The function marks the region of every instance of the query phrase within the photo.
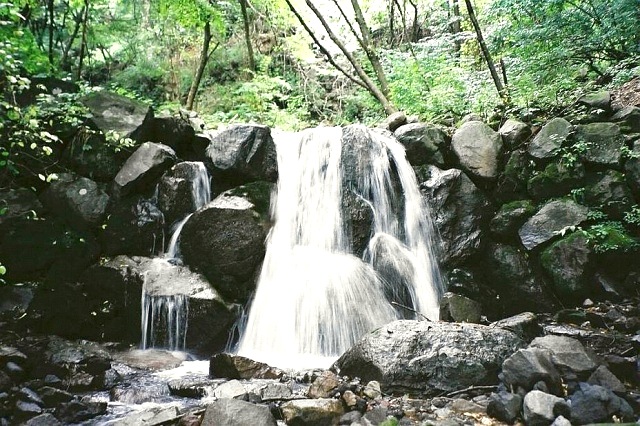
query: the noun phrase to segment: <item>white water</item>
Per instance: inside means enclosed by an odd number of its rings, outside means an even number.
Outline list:
[[[181,230],[192,214],[191,212],[175,224],[165,255],[160,259],[154,259],[151,265],[151,270],[146,272],[142,290],[141,343],[140,348],[144,349],[160,347],[172,350],[184,350],[186,343],[186,335],[188,323],[189,297],[184,294],[163,294],[163,290],[154,285],[152,290],[149,284],[150,277],[161,275],[164,268],[171,268],[173,262],[180,259],[179,241]],[[199,162],[189,163],[195,175],[191,178],[193,206],[194,211],[210,202],[210,183],[207,171],[203,163]]]
[[[341,206],[345,184],[341,128],[325,128],[308,130],[287,140],[277,142],[279,177],[277,196],[272,204],[273,227],[267,239],[267,250],[256,292],[239,345],[238,354],[284,368],[326,367],[363,335],[384,324],[402,317],[413,316],[417,312],[433,320],[438,320],[442,284],[432,252],[430,219],[419,192],[413,171],[404,156],[404,148],[396,141],[359,126],[350,128],[369,138],[366,152],[362,152],[365,174],[349,181],[348,187],[372,209],[374,220],[369,245],[362,260],[352,253]],[[402,189],[402,194],[393,194],[392,162],[395,166]],[[402,199],[402,217],[398,217],[392,201]],[[407,306],[402,308],[392,302]]]

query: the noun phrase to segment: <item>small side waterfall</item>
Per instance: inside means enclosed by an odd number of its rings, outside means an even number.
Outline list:
[[[433,253],[431,220],[422,200],[413,171],[405,158],[403,146],[394,140],[359,125],[345,128],[323,128],[304,131],[295,138],[277,142],[279,177],[276,197],[271,207],[274,225],[268,237],[266,254],[256,292],[238,348],[238,354],[285,368],[326,367],[363,335],[381,325],[399,318],[415,318],[417,313],[436,321],[439,314],[439,299],[444,288]],[[345,205],[348,198],[355,199],[373,218],[368,228],[369,240],[362,258],[356,255]]]
[[[192,212],[174,224],[171,236],[166,252],[162,258],[153,259],[150,269],[146,272],[142,290],[141,349],[160,347],[172,350],[185,350],[186,338],[188,322],[189,300],[188,295],[172,292],[169,285],[163,285],[163,272],[172,267],[172,264],[180,261],[179,241],[181,230],[192,214]],[[191,175],[187,176],[192,183],[191,192],[192,202],[194,211],[210,202],[210,183],[207,171],[203,163],[199,162],[186,163]]]

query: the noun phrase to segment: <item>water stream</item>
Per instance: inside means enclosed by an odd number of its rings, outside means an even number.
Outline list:
[[[276,197],[271,206],[274,225],[267,239],[267,250],[257,288],[239,344],[238,354],[281,367],[290,368],[326,367],[364,334],[394,319],[424,316],[435,321],[439,314],[439,300],[443,287],[433,251],[433,233],[428,211],[421,198],[413,170],[405,159],[403,146],[394,139],[361,126],[344,128],[326,128],[310,129],[277,142],[279,177]],[[347,197],[357,200],[364,210],[369,210],[372,218],[366,250],[360,257],[354,248],[353,231],[345,206]]]

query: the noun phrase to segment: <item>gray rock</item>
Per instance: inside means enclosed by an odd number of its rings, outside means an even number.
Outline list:
[[[640,132],[640,108],[632,106],[629,106],[622,109],[612,116],[611,121],[616,122],[620,125],[621,131],[629,133],[636,133]]]
[[[525,341],[530,341],[537,337],[542,333],[542,329],[535,314],[530,312],[525,312],[520,314],[499,320],[493,323],[492,326],[506,329],[516,334]]]
[[[14,420],[18,420],[23,421],[28,419],[39,415],[42,413],[42,409],[39,405],[35,403],[18,400],[15,405],[14,411],[13,412]]]
[[[98,92],[93,92],[83,97],[80,101],[89,109],[91,116],[88,125],[94,129],[98,130],[105,134],[109,132],[115,132],[122,137],[129,137],[143,122],[146,116],[150,111],[150,107],[139,102],[118,94],[106,91],[100,91]]]
[[[11,377],[5,372],[1,370],[0,371],[0,392],[6,392],[10,390],[13,386],[13,383]]]
[[[503,382],[508,386],[513,386],[514,389],[520,387],[526,391],[532,390],[538,382],[544,382],[551,393],[560,395],[562,391],[561,375],[552,362],[552,355],[550,351],[538,348],[529,347],[518,351],[504,361],[501,374]]]
[[[370,399],[374,400],[381,397],[382,394],[381,389],[381,385],[378,381],[374,380],[372,380],[367,383],[362,391],[363,395]]]
[[[212,356],[210,360],[209,376],[214,377],[232,379],[279,379],[285,374],[282,370],[268,365],[242,356],[225,353],[220,353]]]
[[[443,321],[456,322],[479,323],[481,318],[481,304],[464,296],[448,292],[443,295],[440,305],[440,320]]]
[[[123,385],[117,385],[109,390],[110,401],[114,401],[127,404],[160,403],[171,394],[168,384],[163,383],[153,384],[128,383]]]
[[[625,164],[625,169],[627,181],[629,185],[635,194],[640,194],[640,141],[635,141],[633,145],[632,152],[632,157],[627,160]]]
[[[188,162],[184,161],[176,164],[162,176],[158,188],[158,207],[164,213],[165,223],[172,224],[183,218],[188,214],[194,212],[199,205],[204,199],[209,200],[211,194],[194,194],[194,188],[202,186],[209,189],[208,174],[202,162]],[[207,185],[201,185],[199,181],[204,178]]]
[[[158,178],[175,163],[176,159],[175,153],[170,147],[163,145],[150,142],[145,142],[128,158],[114,179],[114,191],[118,196],[123,197],[133,193],[143,191],[155,184]]]
[[[39,393],[44,403],[44,407],[53,408],[59,404],[71,401],[74,397],[71,393],[49,386],[45,386],[39,389]]]
[[[556,396],[552,395],[536,390],[526,393],[524,398],[523,407],[524,420],[528,426],[546,426],[552,423],[557,417],[561,415],[568,418],[571,416],[571,409],[565,400]]]
[[[592,295],[592,285],[590,281],[592,274],[592,249],[586,236],[579,232],[575,232],[554,243],[542,252],[540,259],[541,264],[551,277],[557,294],[564,300],[573,302],[582,300]]]
[[[557,305],[557,300],[551,295],[546,286],[544,278],[536,271],[528,254],[521,249],[505,244],[491,244],[485,249],[484,258],[487,274],[492,283],[492,287],[498,292],[504,314],[514,315],[523,311],[547,312]]]
[[[412,123],[400,127],[393,133],[398,140],[406,148],[406,157],[410,164],[416,166],[426,164],[434,164],[442,167],[444,164],[444,159],[441,150],[445,146],[447,139],[446,134],[438,128],[432,125],[421,123]]]
[[[471,385],[495,383],[498,370],[504,360],[522,345],[522,341],[514,334],[504,330],[473,324],[436,323],[424,321],[401,320],[391,323],[376,330],[365,336],[337,360],[334,366],[340,375],[359,377],[364,381],[375,380],[380,382],[384,392],[417,392],[430,394],[461,389]]]
[[[551,198],[558,197],[568,194],[572,189],[581,187],[585,175],[584,166],[580,163],[576,163],[570,167],[560,162],[554,162],[547,165],[544,170],[536,174],[528,181],[527,186],[528,193],[536,200],[543,200]]]
[[[421,191],[426,202],[431,208],[435,225],[442,239],[442,263],[450,267],[460,264],[466,259],[476,253],[480,246],[481,240],[481,225],[486,214],[488,204],[485,197],[470,179],[461,170],[453,169],[443,171],[432,165],[429,169],[430,179],[420,184]]]
[[[563,336],[547,335],[548,336],[538,337],[532,341],[531,347],[535,347],[545,349],[551,352],[554,365],[562,372],[573,372],[579,377],[586,377],[597,368],[597,364],[592,354],[587,351],[580,341],[572,338]]]
[[[181,249],[185,263],[203,273],[225,299],[246,301],[249,295],[255,289],[255,275],[263,259],[265,251],[264,242],[266,234],[252,209],[224,209],[208,206],[195,212],[185,224],[181,236]]]
[[[492,180],[498,177],[499,161],[502,154],[503,145],[501,136],[487,125],[481,122],[474,121],[463,124],[454,134],[452,138],[452,147],[453,151],[458,158],[460,162],[462,169],[473,176],[479,178]]]
[[[127,145],[114,146],[112,139],[108,141],[104,133],[92,129],[81,127],[77,132],[69,145],[63,153],[62,158],[63,162],[79,174],[86,177],[99,182],[107,182],[112,181],[122,167],[134,148]]]
[[[327,426],[337,424],[339,420],[344,413],[344,409],[340,400],[330,399],[314,399],[310,400],[294,400],[286,403],[281,406],[283,417],[285,424],[305,426]]]
[[[77,423],[87,420],[106,413],[107,409],[107,402],[89,402],[71,401],[71,402],[60,404],[55,411],[55,416],[62,422],[66,424]]]
[[[572,423],[577,425],[597,423],[609,423],[613,421],[613,415],[620,421],[631,421],[635,420],[633,409],[629,405],[625,400],[617,396],[610,390],[598,385],[590,385],[586,383],[580,383],[577,390],[569,397],[571,405],[571,419]]]
[[[464,116],[461,119],[459,124],[462,126],[463,125],[470,122],[483,122],[483,117],[480,115],[476,113],[469,113]]]
[[[213,396],[220,399],[232,399],[247,400],[249,396],[247,390],[240,381],[235,379],[224,383],[220,385],[213,390]]]
[[[526,183],[530,177],[532,166],[526,152],[522,148],[512,152],[509,156],[503,172],[499,176],[496,187],[493,194],[498,202],[503,203],[514,200],[517,200],[529,197],[526,190]]]
[[[268,401],[280,401],[292,399],[293,393],[291,383],[285,383],[271,382],[260,388],[259,392],[261,401],[267,402]]]
[[[17,394],[20,399],[26,402],[31,402],[36,404],[41,407],[44,407],[44,402],[41,398],[36,392],[31,389],[27,387],[23,387],[19,389]]]
[[[626,390],[625,386],[605,365],[601,365],[592,373],[587,382],[591,385],[598,385],[606,388],[612,391],[617,394],[623,394]]]
[[[400,127],[407,123],[407,118],[406,114],[402,111],[397,112],[390,115],[384,120],[380,123],[378,127],[388,130],[392,132],[396,131]]]
[[[576,101],[579,103],[587,106],[594,109],[600,109],[606,111],[611,111],[611,92],[604,90],[601,91],[595,92],[583,95]]]
[[[504,391],[501,391],[497,393],[492,393],[486,411],[488,415],[501,421],[511,424],[519,417],[522,406],[523,400],[520,395]]]
[[[384,407],[378,406],[366,412],[364,416],[364,420],[370,422],[367,424],[376,425],[380,425],[388,419],[388,409]]]
[[[58,426],[62,425],[54,416],[53,414],[49,413],[46,413],[39,415],[28,420],[23,424],[26,426]]]
[[[554,118],[545,124],[530,143],[527,150],[530,155],[537,159],[547,159],[556,156],[563,144],[567,139],[573,130],[573,126],[566,120],[562,118]]]
[[[586,146],[586,149],[582,152],[581,156],[584,161],[588,163],[604,166],[614,167],[619,166],[621,159],[621,148],[624,144],[624,139],[618,125],[614,123],[593,123],[579,126],[576,132],[576,143],[580,143]]]
[[[48,209],[74,228],[81,231],[94,229],[101,224],[105,216],[110,197],[92,180],[69,173],[58,174],[58,179],[52,182],[46,190],[41,194],[41,201]]]
[[[0,189],[0,200],[4,200],[0,209],[6,209],[0,216],[0,226],[14,220],[28,218],[34,216],[38,217],[43,213],[44,209],[37,196],[34,191],[26,188],[17,188],[15,189]]]
[[[0,365],[4,364],[7,362],[12,362],[23,365],[28,361],[28,357],[22,352],[16,348],[8,346],[0,346]]]
[[[532,132],[530,126],[517,120],[511,119],[507,119],[504,124],[500,127],[499,132],[502,137],[506,147],[512,149],[522,144],[531,136]]]
[[[233,125],[212,137],[206,152],[212,164],[212,173],[215,185],[221,182],[228,183],[227,187],[258,180],[274,182],[277,178],[277,161],[275,147],[270,130],[267,126],[247,124]]]
[[[106,225],[100,235],[100,239],[104,253],[109,256],[122,255],[120,254],[147,256],[163,252],[164,226],[164,217],[161,211],[149,200],[133,198],[117,201],[108,211],[108,217]]]
[[[201,426],[232,425],[243,426],[274,426],[277,424],[275,419],[267,406],[258,405],[248,402],[231,399],[220,399],[207,406]]]
[[[309,389],[307,395],[308,397],[313,399],[322,398],[328,398],[333,397],[340,383],[339,378],[336,374],[330,371],[325,371],[314,380]]]
[[[555,419],[551,425],[552,426],[572,426],[571,422],[566,418],[564,416],[560,415]]]
[[[555,200],[547,203],[519,229],[519,235],[522,243],[527,250],[531,250],[561,234],[567,228],[579,225],[582,222],[587,219],[588,208],[576,203],[571,200]]]
[[[154,425],[169,424],[173,422],[177,422],[181,416],[179,408],[176,406],[162,406],[158,407],[149,407],[129,414],[124,417],[108,423],[111,426],[149,426]]]
[[[195,144],[196,136],[196,131],[201,132],[202,128],[194,125],[193,121],[181,114],[172,116],[164,116],[156,117],[151,114],[148,114],[140,127],[131,135],[132,139],[142,142],[152,142],[164,144],[172,148],[180,158],[194,158],[193,148]]]
[[[525,222],[525,221],[535,213],[535,208],[533,204],[530,200],[518,200],[502,205],[490,223],[490,231],[500,237],[506,238],[510,238],[517,233],[517,231]]]
[[[617,171],[607,170],[606,172],[594,174],[588,179],[584,197],[587,205],[593,206],[597,208],[602,206],[602,210],[612,218],[621,219],[626,211],[630,210],[633,202],[633,197],[629,188],[625,180],[625,175]]]

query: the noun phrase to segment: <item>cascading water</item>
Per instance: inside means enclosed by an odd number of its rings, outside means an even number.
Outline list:
[[[165,255],[161,258],[153,259],[149,269],[145,274],[142,292],[141,343],[141,348],[163,347],[172,350],[184,350],[186,341],[187,324],[189,305],[189,299],[187,295],[173,292],[170,288],[164,288],[162,277],[165,271],[174,266],[171,264],[180,262],[179,239],[183,227],[190,217],[190,213],[174,225],[172,234]],[[203,163],[199,162],[182,163],[189,167],[191,174],[193,210],[197,210],[210,202],[210,185],[208,173]]]
[[[297,139],[277,141],[279,177],[277,196],[272,204],[272,215],[275,223],[268,237],[266,254],[256,292],[238,348],[238,354],[285,368],[326,367],[364,334],[397,318],[413,318],[417,314],[436,320],[439,314],[439,300],[443,287],[432,249],[432,228],[428,213],[420,195],[414,173],[404,156],[404,148],[395,140],[361,126],[351,126],[346,128],[322,128],[303,131]],[[356,256],[344,207],[347,197],[354,197],[372,213],[369,241],[362,258]]]

